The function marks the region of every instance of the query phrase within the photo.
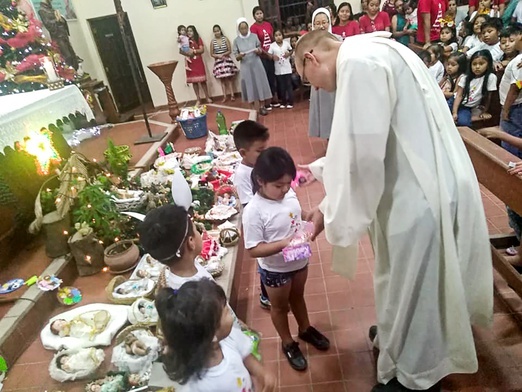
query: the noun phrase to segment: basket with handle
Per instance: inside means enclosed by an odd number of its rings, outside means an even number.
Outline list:
[[[195,118],[183,119],[177,119],[187,139],[194,139],[201,138],[207,136],[208,132],[207,119],[207,114]]]

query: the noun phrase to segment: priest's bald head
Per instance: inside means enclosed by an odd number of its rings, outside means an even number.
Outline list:
[[[298,40],[295,51],[295,62],[297,71],[303,80],[309,82],[313,87],[323,89],[327,91],[334,91],[336,88],[336,62],[339,49],[342,44],[335,36],[324,30],[315,30],[306,34]]]

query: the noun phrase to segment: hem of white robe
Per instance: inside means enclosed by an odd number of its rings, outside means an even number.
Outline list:
[[[440,362],[438,366],[430,370],[420,373],[411,374],[401,371],[398,366],[383,372],[378,370],[377,377],[379,383],[386,384],[394,378],[395,378],[405,387],[414,390],[427,390],[436,384],[445,377],[451,374],[475,374],[478,370],[478,363],[476,357],[472,360],[466,359],[452,359],[448,358]],[[388,361],[392,361],[390,357]]]

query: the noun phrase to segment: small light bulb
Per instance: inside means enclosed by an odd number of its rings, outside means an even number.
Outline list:
[[[108,267],[104,267],[102,270],[103,272],[107,272],[108,271]]]
[[[117,237],[113,240],[116,242],[120,241],[119,240],[119,238]]]
[[[87,207],[88,209],[92,208],[91,204],[88,204]]]
[[[64,230],[63,233],[64,235],[68,235],[69,234],[68,231]]]
[[[60,203],[61,202],[61,198],[57,198],[56,201],[56,203]]]
[[[86,255],[85,258],[86,261],[89,262],[91,261],[91,256],[90,255]]]

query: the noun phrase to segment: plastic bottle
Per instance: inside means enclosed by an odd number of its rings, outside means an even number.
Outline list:
[[[227,128],[226,121],[225,117],[221,111],[218,111],[216,116],[216,120],[218,128],[219,134],[222,135],[226,135],[229,133]]]

